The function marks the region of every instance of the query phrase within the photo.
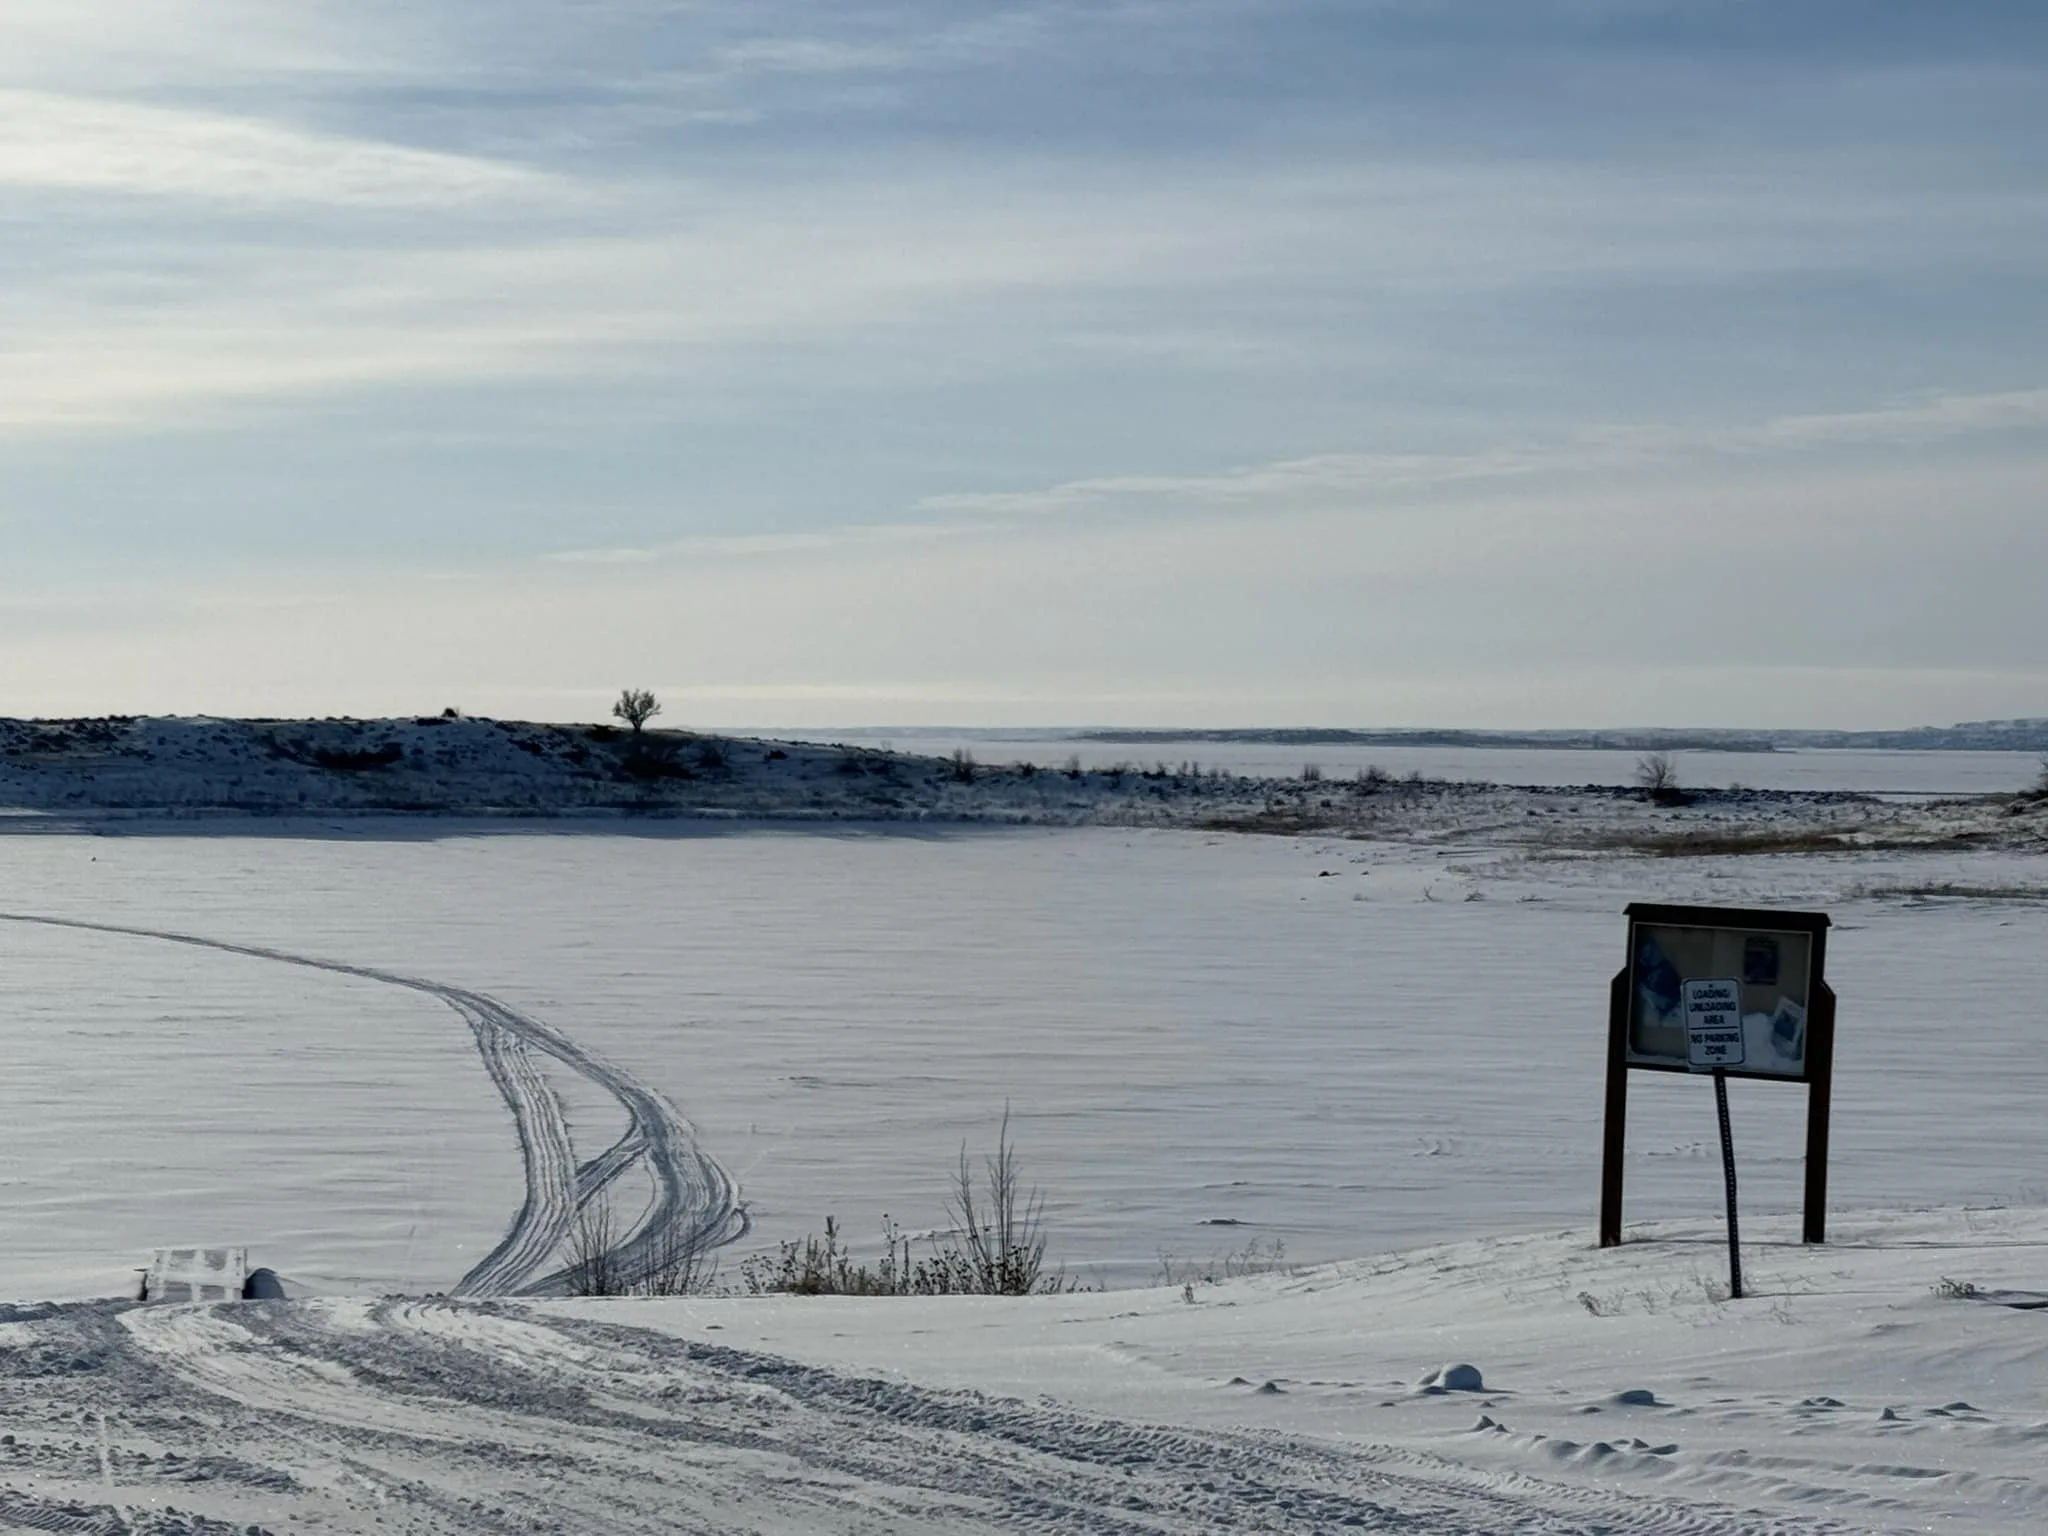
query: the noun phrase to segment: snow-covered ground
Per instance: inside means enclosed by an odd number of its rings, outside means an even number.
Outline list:
[[[1654,1227],[1603,1253],[1577,1232],[1470,1241],[1210,1286],[1008,1300],[702,1299],[510,1303],[355,1298],[170,1307],[89,1305],[0,1308],[0,1524],[46,1531],[776,1532],[1395,1532],[1415,1536],[1966,1531],[2031,1536],[2048,1520],[2048,1418],[2043,1412],[2048,1216],[2010,1210],[1856,1215],[1820,1250],[1762,1232],[1748,1257],[1757,1295],[1739,1304],[1715,1300],[1716,1234],[1706,1226]]]
[[[0,1525],[49,1530],[751,1530],[2036,1531],[2048,1525],[2048,1312],[2007,1305],[2048,1289],[2048,1065],[2037,1046],[2048,941],[2048,857],[2026,838],[1870,839],[1858,852],[1650,858],[1510,825],[1586,813],[1508,801],[1398,840],[1254,837],[1174,829],[637,822],[610,830],[444,818],[83,823],[0,837],[0,1296],[0,1487]],[[1632,1096],[1628,1247],[1593,1248],[1604,1005],[1630,899],[1798,906],[1834,914],[1829,976],[1842,996],[1830,1246],[1795,1246],[1803,1094],[1778,1084],[1733,1087],[1752,1299],[1722,1302],[1713,1098],[1698,1081],[1643,1075]],[[491,1300],[549,1280],[569,1210],[607,1188],[642,1232],[682,1222],[732,1239],[723,1269],[836,1213],[858,1245],[886,1211],[914,1228],[938,1220],[946,1170],[963,1140],[987,1147],[1006,1100],[1029,1176],[1048,1194],[1053,1257],[1100,1292],[1020,1301],[719,1298],[637,1303]],[[124,1295],[154,1246],[244,1243],[305,1300],[192,1310],[63,1299]],[[1279,1272],[1181,1290],[1256,1240]],[[1423,1390],[1430,1368],[1475,1364],[1484,1392]]]

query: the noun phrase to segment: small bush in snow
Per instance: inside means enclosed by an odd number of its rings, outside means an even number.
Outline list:
[[[1065,1274],[1046,1270],[1042,1196],[1022,1186],[1018,1156],[1008,1138],[1009,1110],[1005,1108],[996,1151],[983,1158],[979,1178],[963,1144],[946,1203],[950,1229],[929,1235],[921,1253],[914,1239],[884,1215],[882,1256],[872,1264],[856,1262],[841,1240],[836,1218],[826,1217],[822,1234],[783,1242],[775,1255],[756,1255],[741,1266],[742,1287],[750,1293],[835,1294],[883,1296],[971,1294],[1016,1296],[1070,1290]]]
[[[669,1228],[658,1234],[650,1247],[630,1264],[622,1252],[626,1238],[607,1199],[593,1199],[579,1209],[569,1237],[570,1261],[565,1272],[570,1295],[592,1297],[631,1296],[649,1297],[700,1294],[712,1289],[717,1270],[715,1254]]]
[[[1286,1260],[1284,1241],[1278,1238],[1262,1239],[1254,1236],[1240,1249],[1210,1256],[1206,1260],[1189,1259],[1163,1252],[1159,1256],[1159,1278],[1164,1285],[1184,1287],[1191,1291],[1194,1284],[1215,1285],[1225,1281],[1266,1274],[1293,1272]]]

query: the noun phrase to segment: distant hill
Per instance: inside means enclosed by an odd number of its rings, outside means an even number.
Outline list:
[[[1139,745],[1194,741],[1257,743],[1294,746],[1337,745],[1648,751],[1764,752],[1806,749],[1932,750],[1998,750],[2048,753],[2048,716],[1875,731],[1758,730],[1666,728],[1515,731],[1431,729],[1246,728],[1238,729],[1088,729],[1069,733],[1074,740]]]

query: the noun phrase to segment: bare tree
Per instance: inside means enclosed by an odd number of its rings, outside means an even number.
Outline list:
[[[1660,799],[1674,793],[1678,787],[1678,777],[1676,761],[1672,754],[1665,752],[1655,752],[1638,757],[1635,771],[1636,786],[1652,797]]]
[[[650,719],[661,712],[662,707],[651,690],[627,688],[622,691],[611,712],[613,716],[627,724],[637,736]]]

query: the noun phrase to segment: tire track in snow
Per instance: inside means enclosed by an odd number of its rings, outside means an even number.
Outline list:
[[[315,1302],[59,1309],[29,1325],[55,1359],[93,1358],[94,1369],[38,1378],[45,1422],[60,1426],[89,1411],[181,1453],[188,1467],[232,1451],[242,1484],[218,1487],[217,1505],[357,1532],[401,1526],[421,1534],[601,1530],[627,1536],[744,1529],[1034,1536],[1274,1536],[1347,1529],[1401,1536],[1836,1536],[1870,1529],[1839,1511],[1766,1515],[1710,1491],[1698,1501],[1626,1480],[1583,1483],[1392,1447],[1247,1428],[1193,1429],[960,1390],[939,1390],[507,1303],[336,1299]],[[116,1456],[133,1475],[167,1476],[162,1463]]]
[[[567,1269],[540,1274],[568,1237],[579,1209],[602,1197],[608,1186],[637,1163],[645,1163],[654,1184],[654,1199],[636,1228],[612,1251],[614,1273],[636,1282],[673,1255],[708,1250],[744,1236],[748,1225],[735,1180],[699,1145],[693,1128],[667,1101],[544,1022],[480,992],[375,968],[166,930],[33,914],[0,913],[0,921],[160,941],[369,980],[433,996],[464,1019],[473,1032],[482,1064],[513,1117],[523,1163],[525,1191],[521,1206],[501,1241],[452,1288],[456,1295],[548,1294],[567,1289]],[[603,1090],[627,1113],[627,1133],[600,1155],[578,1165],[561,1103],[534,1056],[547,1056]]]

